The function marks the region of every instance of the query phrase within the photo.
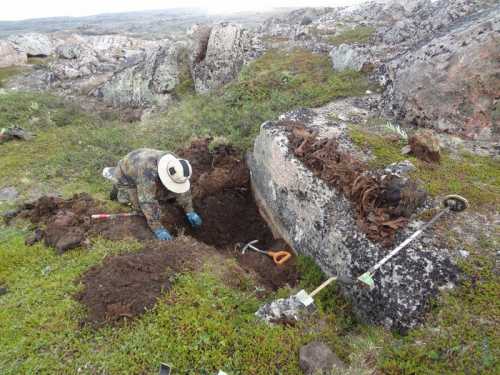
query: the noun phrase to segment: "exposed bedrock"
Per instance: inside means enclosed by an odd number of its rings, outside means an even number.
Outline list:
[[[53,41],[48,35],[37,33],[27,33],[25,34],[11,36],[7,39],[17,46],[21,50],[25,52],[29,57],[45,57],[53,54],[55,49]]]
[[[179,81],[179,68],[178,63],[179,47],[175,45],[169,45],[152,48],[146,52],[144,60],[137,64],[123,69],[115,73],[112,78],[99,88],[96,93],[103,101],[116,107],[130,106],[135,107],[155,106],[164,107],[170,102],[172,92]]]
[[[317,130],[320,137],[336,137],[344,150],[361,159],[367,158],[350,143],[346,131],[349,118],[338,112],[347,109],[350,116],[367,116],[367,110],[356,107],[354,98],[330,103],[325,107],[313,110],[301,110],[284,114],[278,122],[267,122],[262,125],[260,133],[255,142],[253,151],[248,157],[254,192],[262,212],[277,235],[285,239],[297,253],[311,256],[328,276],[339,274],[357,278],[391,250],[369,240],[357,225],[352,202],[324,181],[318,178],[297,159],[289,147],[288,134],[282,120],[301,120],[308,128]],[[366,322],[380,324],[393,329],[404,331],[422,322],[430,298],[436,296],[440,287],[452,285],[458,280],[459,273],[450,256],[448,249],[439,247],[437,239],[430,230],[421,239],[414,242],[375,274],[375,288],[371,290],[357,286],[341,286],[344,294],[350,299],[357,315]],[[396,241],[398,243],[415,230],[416,222],[411,221],[407,228],[398,233]],[[332,113],[347,120],[332,120]]]
[[[3,68],[13,66],[22,65],[27,63],[27,57],[26,53],[21,50],[12,43],[8,41],[4,40],[0,40],[0,68]]]
[[[203,25],[195,25],[189,32],[190,37],[191,51],[191,72],[197,93],[205,93],[218,88],[232,81],[238,74],[245,63],[256,57],[259,53],[259,41],[247,30],[236,24],[226,22],[222,22],[211,27]]]
[[[387,86],[384,95],[385,109],[400,120],[423,127],[431,127],[439,131],[461,136],[467,139],[486,141],[499,140],[499,119],[498,100],[500,96],[500,6],[467,20],[449,32],[386,64],[386,74],[382,77]]]

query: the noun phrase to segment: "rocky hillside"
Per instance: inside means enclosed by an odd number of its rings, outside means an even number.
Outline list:
[[[232,23],[196,24],[181,38],[152,41],[117,35],[87,36],[67,33],[14,35],[1,42],[0,66],[24,64],[27,57],[45,57],[47,62],[26,76],[12,82],[11,87],[34,89],[53,89],[67,94],[88,95],[114,107],[141,108],[166,108],[175,99],[176,87],[189,85],[191,79],[197,93],[204,93],[214,90],[234,79],[245,64],[272,48],[305,48],[315,52],[330,54],[333,68],[338,71],[355,70],[368,73],[373,81],[380,83],[383,94],[378,105],[385,115],[408,126],[431,128],[442,134],[442,141],[452,147],[461,147],[469,140],[477,141],[474,149],[492,154],[496,152],[500,134],[498,129],[499,113],[497,102],[499,95],[498,62],[499,48],[498,39],[500,10],[494,1],[465,0],[457,1],[414,0],[409,1],[368,2],[360,6],[340,8],[312,8],[297,10],[283,16],[269,18],[254,32]]]
[[[89,24],[50,29],[19,24],[0,41],[0,198],[0,338],[0,373],[154,373],[160,362],[172,361],[178,373],[276,374],[427,374],[496,374],[499,365],[498,300],[500,265],[498,226],[500,207],[500,40],[500,6],[496,0],[371,0],[359,6],[306,8],[261,15],[204,18],[196,14],[145,14],[143,21],[128,22],[128,15],[111,20],[89,20]],[[134,149],[145,147],[175,151],[192,161],[196,177],[193,192],[211,191],[194,202],[206,225],[193,232],[173,206],[163,211],[165,224],[177,238],[162,251],[144,241],[153,235],[141,217],[118,223],[89,221],[89,214],[128,209],[108,201],[110,185],[99,173]],[[373,287],[347,282],[334,283],[315,297],[316,311],[303,320],[276,315],[269,326],[254,315],[261,305],[304,289],[310,291],[335,274],[355,280],[442,209],[443,196],[459,193],[470,201],[466,212],[448,213],[373,275]],[[291,249],[295,257],[280,269],[267,256],[237,252],[238,243],[259,239],[259,245]],[[98,315],[99,328],[85,326],[89,313]],[[179,264],[195,259],[197,266],[180,270]],[[157,275],[170,266],[168,275]]]

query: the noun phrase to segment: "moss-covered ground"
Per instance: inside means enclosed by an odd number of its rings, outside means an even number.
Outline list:
[[[354,319],[349,305],[333,286],[318,298],[319,313],[299,325],[270,327],[256,320],[252,314],[262,302],[256,297],[254,281],[249,279],[247,288],[235,289],[227,285],[213,269],[224,265],[208,265],[203,272],[179,275],[170,291],[160,298],[155,308],[134,321],[95,330],[79,324],[86,311],[71,296],[82,287],[76,280],[90,267],[101,262],[105,256],[140,249],[139,244],[132,242],[112,242],[95,239],[88,249],[77,249],[61,256],[41,245],[26,247],[23,240],[30,228],[26,222],[13,227],[0,226],[0,286],[8,287],[8,293],[0,297],[0,374],[92,374],[155,373],[160,362],[170,362],[179,374],[212,374],[221,369],[230,374],[300,374],[297,351],[301,345],[315,339],[326,341],[338,355],[351,365],[350,374],[462,374],[495,374],[498,369],[498,276],[492,272],[492,259],[486,255],[497,247],[491,239],[480,241],[463,264],[466,273],[473,276],[460,288],[447,294],[434,307],[425,326],[400,337],[380,328],[364,326]],[[16,186],[23,199],[46,192],[59,192],[65,195],[85,191],[104,199],[110,186],[99,175],[103,167],[114,163],[132,149],[144,146],[175,150],[196,136],[214,136],[214,142],[229,141],[246,150],[261,123],[297,106],[317,106],[338,97],[362,94],[369,86],[362,74],[350,72],[339,74],[332,72],[327,57],[299,50],[288,53],[273,51],[246,67],[237,81],[210,95],[194,96],[188,76],[184,77],[177,106],[143,123],[127,124],[100,118],[97,114],[88,114],[52,95],[14,92],[0,93],[0,127],[18,125],[37,134],[33,140],[11,142],[0,145],[0,186]],[[463,186],[482,198],[473,202],[479,206],[486,199],[497,199],[498,177],[491,177],[496,166],[486,160],[463,156],[472,166],[459,168],[449,155],[452,171],[428,171],[428,183],[438,194],[447,188],[443,173],[452,173]],[[384,146],[364,134],[352,134],[357,143],[373,149],[380,164],[400,157],[387,141]],[[298,258],[302,276],[301,287],[309,290],[320,283],[325,277],[309,258]],[[284,288],[267,298],[286,296],[292,292]],[[0,212],[12,207],[0,203]]]
[[[350,129],[350,136],[356,144],[371,151],[374,157],[370,163],[374,167],[384,167],[391,163],[409,159],[418,169],[413,173],[413,177],[422,181],[427,191],[431,194],[436,196],[454,193],[467,197],[476,208],[485,207],[500,206],[500,162],[488,157],[479,156],[464,152],[460,155],[443,152],[440,164],[431,164],[422,161],[413,156],[404,155],[400,152],[404,145],[403,141],[388,140],[385,136],[366,131],[356,127]]]

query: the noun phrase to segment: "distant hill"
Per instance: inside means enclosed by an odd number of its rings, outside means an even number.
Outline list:
[[[82,17],[59,17],[32,19],[17,21],[0,21],[0,39],[13,34],[32,32],[40,32],[45,33],[61,31],[67,31],[90,35],[111,34],[127,34],[139,37],[156,39],[166,37],[180,31],[185,32],[186,28],[195,23],[226,20],[240,23],[251,28],[271,15],[283,13],[289,9],[285,8],[270,12],[250,12],[219,15],[209,15],[205,10],[198,8],[180,8],[173,9],[118,13],[113,13]]]

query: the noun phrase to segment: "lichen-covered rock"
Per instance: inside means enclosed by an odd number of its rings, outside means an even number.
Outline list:
[[[26,64],[27,62],[27,54],[21,50],[12,43],[8,41],[4,40],[0,40],[0,68],[2,68],[19,65]]]
[[[342,194],[317,177],[298,160],[289,149],[287,129],[278,122],[267,122],[262,125],[260,133],[255,142],[253,151],[248,158],[255,196],[263,214],[277,236],[283,238],[297,253],[311,256],[328,276],[339,275],[355,279],[388,253],[388,249],[369,240],[357,225],[353,204]],[[372,291],[357,285],[352,286],[340,284],[342,291],[351,301],[357,316],[368,322],[382,324],[387,327],[403,331],[416,325],[422,321],[430,298],[436,296],[440,287],[456,281],[459,274],[446,249],[441,247],[430,231],[414,242],[380,269],[374,276],[376,286]],[[331,114],[343,109],[351,116],[366,116],[366,109],[357,107],[354,98],[333,103],[323,108],[312,110],[291,112],[281,117],[281,121],[302,121],[308,128],[317,130],[320,136],[337,138],[344,149],[359,159],[370,157],[353,147],[346,132],[349,120],[331,120]],[[417,223],[413,222],[397,236],[398,243],[411,234]]]
[[[333,69],[338,71],[351,70],[360,71],[369,64],[371,63],[372,59],[371,52],[369,48],[345,44],[341,44],[340,46],[335,47],[331,50],[330,55],[332,62]]]
[[[55,52],[55,47],[50,37],[44,34],[36,33],[29,33],[25,34],[17,35],[9,37],[8,40],[17,46],[29,56],[38,57],[45,57],[51,55]]]
[[[188,35],[191,41],[191,51],[190,56],[191,64],[195,65],[198,64],[204,60],[206,56],[208,44],[210,37],[212,26],[203,24],[196,24],[188,31]]]
[[[225,22],[214,25],[210,30],[209,38],[207,43],[208,28],[197,27],[197,31],[191,32],[192,42],[192,62],[191,71],[197,93],[205,93],[220,87],[236,78],[242,66],[251,58],[253,46],[252,37],[249,32],[240,26],[230,23]]]
[[[59,46],[56,49],[57,56],[63,59],[76,59],[81,56],[82,52],[82,45],[80,44],[75,44],[69,43],[71,44],[63,44]]]
[[[96,91],[96,95],[101,98],[105,102],[118,107],[128,106],[135,107],[141,107],[154,105],[162,107],[166,105],[170,99],[170,95],[177,84],[179,80],[178,56],[179,50],[176,45],[155,48],[147,52],[144,61],[131,67],[128,67],[114,74],[113,77]]]
[[[458,135],[470,139],[489,141],[499,137],[499,124],[496,116],[500,89],[500,45],[498,38],[500,31],[500,6],[495,9],[472,17],[445,34],[394,60],[387,64],[383,80],[386,84],[386,90],[384,95],[386,111],[401,120],[414,125],[433,128],[439,131]]]

